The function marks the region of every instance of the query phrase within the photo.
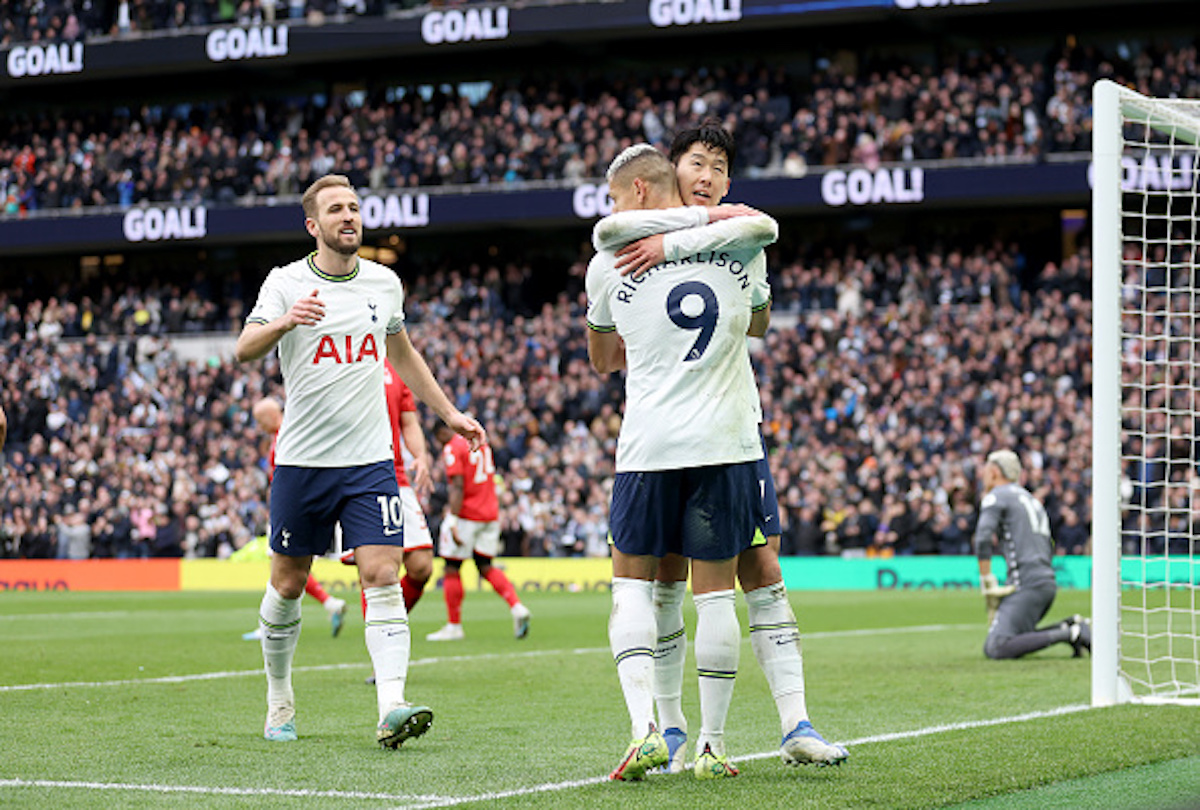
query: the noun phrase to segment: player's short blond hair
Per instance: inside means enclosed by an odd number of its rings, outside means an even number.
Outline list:
[[[1021,463],[1017,454],[1009,449],[1002,449],[990,453],[987,457],[987,463],[995,465],[1006,479],[1011,482],[1018,482],[1021,474]]]
[[[610,188],[631,184],[635,178],[641,178],[648,184],[661,188],[666,188],[677,182],[674,168],[670,162],[658,149],[647,143],[640,143],[626,148],[614,159],[607,170],[606,175]]]
[[[321,190],[331,187],[342,187],[354,190],[348,176],[337,174],[327,174],[314,181],[303,194],[301,202],[305,217],[309,219],[317,219],[318,213],[316,199]]]

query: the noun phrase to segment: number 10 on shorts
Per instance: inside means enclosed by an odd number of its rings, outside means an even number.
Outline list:
[[[391,534],[403,527],[403,509],[400,497],[397,495],[392,496],[377,496],[377,501],[380,507],[382,523],[386,534]]]

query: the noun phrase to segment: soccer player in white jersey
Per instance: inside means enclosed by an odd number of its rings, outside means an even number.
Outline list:
[[[276,447],[276,473],[271,484],[271,574],[260,609],[268,705],[264,736],[273,741],[297,740],[291,669],[300,629],[300,602],[314,556],[329,551],[335,523],[341,523],[345,545],[355,548],[360,583],[367,600],[365,638],[375,670],[379,719],[375,738],[385,747],[394,748],[428,730],[434,715],[428,707],[410,705],[404,695],[411,641],[398,574],[403,552],[403,511],[393,465],[392,437],[384,394],[384,356],[415,394],[476,447],[487,439],[483,427],[454,407],[411,342],[404,327],[402,284],[390,268],[358,257],[363,235],[358,198],[346,177],[328,174],[312,184],[302,197],[306,228],[317,248],[305,258],[270,271],[235,346],[239,362],[257,360],[277,346],[288,404]]]
[[[841,764],[849,755],[843,746],[828,743],[813,727],[808,715],[798,625],[787,596],[778,557],[780,526],[777,497],[765,451],[758,465],[768,543],[744,550],[738,561],[738,579],[746,596],[753,651],[767,679],[777,708],[782,728],[781,759],[788,764]],[[687,726],[682,710],[681,694],[687,639],[681,610],[687,577],[687,560],[671,554],[661,562],[656,576],[654,601],[659,634],[655,657],[656,704],[671,757],[669,771],[683,770],[686,752]],[[684,204],[717,207],[728,193],[736,142],[716,119],[707,119],[696,127],[683,130],[673,139],[669,157],[674,166]],[[695,226],[694,218],[686,208],[665,211],[637,212],[609,218],[596,229],[597,249],[619,247],[617,265],[623,273],[634,275],[663,261],[663,232]],[[769,323],[771,294],[766,272],[765,255],[761,250],[752,261],[754,277],[762,280],[751,291],[754,315],[748,335],[764,335]],[[673,236],[677,250],[692,252],[706,248],[701,231],[677,232]],[[753,368],[748,362],[745,371],[753,383]]]
[[[619,433],[610,520],[613,574],[609,640],[631,720],[634,739],[610,779],[635,780],[668,760],[666,743],[654,722],[653,654],[656,631],[653,610],[653,580],[659,559],[671,552],[692,560],[694,598],[698,616],[696,647],[702,719],[694,774],[703,779],[737,775],[725,752],[724,727],[736,675],[740,638],[733,593],[738,554],[753,542],[763,542],[761,500],[754,464],[761,456],[758,396],[743,367],[749,362],[745,337],[751,319],[749,259],[778,234],[774,220],[758,213],[706,226],[719,246],[697,254],[668,251],[668,259],[635,280],[620,276],[612,250],[598,252],[587,269],[589,359],[599,373],[627,369],[625,416]],[[608,177],[615,212],[680,206],[673,166],[652,146],[641,144],[626,150],[613,161]],[[707,209],[695,208],[696,224],[710,220]]]

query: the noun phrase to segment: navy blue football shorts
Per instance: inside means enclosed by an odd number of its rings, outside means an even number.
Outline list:
[[[341,523],[344,550],[364,545],[388,545],[403,546],[403,511],[393,462],[388,460],[361,466],[324,468],[280,466],[275,471],[270,492],[271,549],[276,553],[292,556],[322,555],[329,551],[333,541],[335,523]]]
[[[762,497],[756,461],[673,470],[616,473],[610,513],[610,535],[613,545],[624,554],[661,557],[671,552],[693,559],[715,561],[732,559],[751,546],[765,543]]]
[[[763,457],[755,464],[762,494],[762,507],[764,515],[763,533],[768,537],[781,535],[781,527],[778,498],[768,460],[765,439],[760,436],[762,441]]]

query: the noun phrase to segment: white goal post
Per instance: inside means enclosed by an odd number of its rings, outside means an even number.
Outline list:
[[[1200,112],[1200,100],[1150,98],[1103,79],[1093,87],[1092,249],[1093,253],[1093,459],[1092,470],[1093,606],[1092,705],[1128,702],[1200,703],[1200,398]]]

